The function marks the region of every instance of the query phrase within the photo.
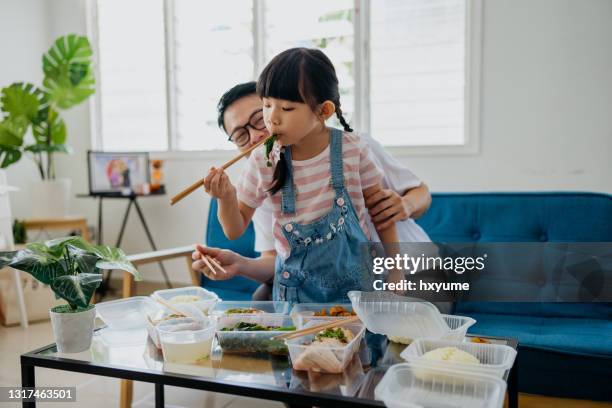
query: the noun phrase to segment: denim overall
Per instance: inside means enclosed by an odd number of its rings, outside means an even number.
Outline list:
[[[273,299],[295,303],[309,303],[348,302],[347,292],[353,290],[372,290],[371,282],[370,255],[365,244],[369,241],[360,226],[358,217],[344,184],[342,148],[342,131],[332,128],[330,142],[331,183],[335,193],[335,198],[330,212],[317,220],[308,224],[302,224],[291,222],[281,226],[284,235],[290,245],[290,254],[284,262],[278,255],[276,259]],[[285,150],[284,157],[287,163],[288,174],[281,192],[281,213],[286,214],[295,214],[296,199],[290,145]]]

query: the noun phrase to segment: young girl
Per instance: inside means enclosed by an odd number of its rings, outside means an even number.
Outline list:
[[[218,215],[226,235],[231,239],[239,237],[246,229],[256,208],[269,199],[274,209],[273,232],[277,254],[273,292],[273,299],[294,302],[347,302],[346,293],[351,290],[371,290],[372,273],[369,252],[366,244],[370,239],[366,223],[368,215],[364,197],[380,189],[381,172],[372,161],[365,143],[352,133],[341,112],[337,77],[331,61],[318,49],[293,48],[285,51],[275,57],[262,72],[257,85],[258,94],[263,100],[264,122],[270,133],[278,136],[270,158],[265,157],[264,149],[257,149],[251,155],[236,188],[230,182],[223,170],[213,168],[205,179],[205,190],[219,200]],[[383,242],[397,242],[395,224],[378,232]],[[324,122],[335,113],[346,132],[327,127]],[[274,168],[268,166],[268,158],[274,163]]]

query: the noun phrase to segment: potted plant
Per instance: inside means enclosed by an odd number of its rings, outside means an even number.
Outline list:
[[[117,248],[93,245],[79,237],[69,237],[56,239],[40,243],[32,243],[17,251],[0,252],[0,267],[9,266],[26,272],[42,283],[49,285],[57,297],[65,300],[67,304],[54,307],[50,311],[51,320],[58,351],[72,353],[84,351],[90,347],[93,333],[95,314],[95,305],[90,304],[93,294],[102,281],[102,270],[119,269],[133,274],[136,280],[141,280],[140,275],[121,250]]]
[[[41,218],[67,215],[70,196],[70,179],[56,179],[54,153],[69,153],[70,149],[66,144],[67,132],[65,123],[59,111],[70,108],[84,101],[95,92],[95,82],[92,63],[92,51],[87,37],[71,34],[57,39],[49,50],[42,56],[42,65],[44,76],[42,88],[29,83],[16,82],[0,90],[0,133],[0,168],[5,168],[19,161],[24,154],[30,155],[37,167],[41,180],[31,185],[32,216]]]

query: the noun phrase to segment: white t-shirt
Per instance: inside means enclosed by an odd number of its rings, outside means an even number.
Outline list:
[[[383,170],[383,188],[393,190],[402,195],[409,189],[421,186],[421,180],[388,153],[381,144],[365,133],[361,133],[360,137],[367,144],[371,151],[371,156],[376,165]],[[261,206],[257,208],[252,218],[255,230],[255,250],[259,252],[275,250],[273,234],[273,215],[270,200],[266,199]],[[427,234],[412,218],[396,223],[399,242],[432,242]],[[369,229],[373,241],[380,242],[378,235],[371,221],[367,216]]]

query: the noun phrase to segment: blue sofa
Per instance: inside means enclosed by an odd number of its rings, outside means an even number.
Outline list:
[[[472,302],[468,300],[456,303],[455,314],[471,316],[478,321],[469,332],[488,335],[516,337],[519,342],[519,391],[528,393],[597,400],[612,400],[612,303],[516,303]],[[446,194],[434,194],[431,208],[418,222],[435,242],[612,242],[612,195],[586,193],[450,193]],[[545,289],[552,283],[544,281],[538,270],[511,271],[522,274]]]
[[[519,388],[521,392],[554,396],[612,401],[612,304],[556,303],[508,303],[472,302],[468,300],[457,302],[455,314],[471,316],[478,321],[469,332],[488,335],[516,337],[519,341]],[[612,242],[612,195],[584,193],[433,193],[432,207],[418,222],[436,242]],[[206,237],[207,245],[232,249],[246,256],[258,256],[253,250],[254,234],[252,225],[239,240],[230,241],[225,238],[216,216],[216,202],[212,200]],[[202,285],[215,291],[224,299],[249,299],[257,284],[247,279],[239,278],[224,282],[214,282],[203,278]],[[540,278],[536,271],[521,271],[536,280]]]

